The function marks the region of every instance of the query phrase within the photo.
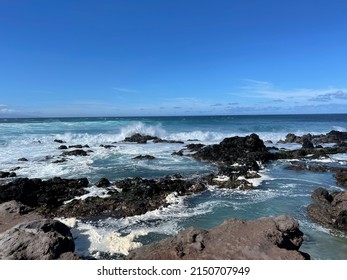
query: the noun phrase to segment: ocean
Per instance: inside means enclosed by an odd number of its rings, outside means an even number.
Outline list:
[[[42,118],[0,119],[0,170],[4,172],[20,166],[16,172],[19,177],[39,178],[46,179],[58,176],[64,178],[74,178],[87,177],[90,182],[90,195],[104,196],[106,194],[93,186],[100,178],[104,177],[112,181],[130,177],[155,178],[167,175],[180,174],[187,176],[195,176],[216,171],[216,167],[209,163],[197,161],[189,157],[172,156],[173,151],[178,151],[190,143],[215,144],[227,137],[236,136],[245,136],[255,132],[269,146],[290,149],[301,148],[299,144],[278,144],[289,132],[298,135],[308,134],[325,134],[332,130],[347,131],[347,114],[324,115],[218,116],[154,117]],[[174,194],[167,197],[170,205],[142,215],[118,219],[107,218],[103,220],[83,221],[75,219],[64,220],[71,225],[76,245],[76,251],[79,255],[103,259],[118,258],[130,250],[175,234],[186,227],[192,226],[208,229],[218,225],[228,218],[255,219],[263,216],[290,215],[299,221],[300,229],[305,233],[305,240],[300,250],[309,253],[313,259],[347,259],[347,236],[341,232],[323,227],[309,219],[306,208],[312,201],[310,196],[316,188],[323,187],[330,191],[336,191],[344,189],[336,185],[332,172],[316,173],[308,171],[297,171],[285,169],[289,161],[283,160],[270,163],[263,167],[260,178],[255,181],[255,189],[246,191],[219,189],[211,185],[206,192],[185,197],[179,197]],[[85,157],[71,156],[66,162],[54,163],[55,156],[61,155],[60,144],[53,140],[63,140],[69,145],[88,145],[93,152]],[[184,144],[176,143],[152,143],[142,144],[121,142],[124,138],[136,133],[157,136],[163,139],[184,141]],[[318,163],[342,167],[347,165],[347,154],[336,154],[325,158],[314,160]],[[137,155],[153,155],[155,160],[133,160]],[[101,145],[113,145],[108,150]],[[24,157],[28,161],[17,161]]]

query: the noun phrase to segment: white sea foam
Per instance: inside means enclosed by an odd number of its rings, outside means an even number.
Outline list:
[[[84,189],[87,191],[88,191],[88,193],[81,196],[76,197],[73,199],[69,200],[65,202],[64,203],[64,204],[68,204],[69,203],[73,200],[76,199],[80,200],[84,200],[87,198],[91,197],[95,197],[106,198],[111,196],[108,194],[108,190],[101,188],[97,187],[94,185],[91,186]]]
[[[345,161],[343,162],[347,161],[347,154],[345,153],[340,153],[338,154],[330,155],[330,158],[336,161]]]
[[[342,132],[346,132],[346,127],[338,126],[333,126],[333,130],[336,130]]]

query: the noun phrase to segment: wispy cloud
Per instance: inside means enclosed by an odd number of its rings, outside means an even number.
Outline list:
[[[17,111],[15,110],[10,108],[6,105],[2,104],[0,104],[0,114],[9,114],[14,113]]]
[[[330,93],[322,94],[317,96],[310,99],[310,101],[324,102],[328,102],[332,101],[336,99],[345,100],[347,100],[347,92],[340,90],[338,90],[338,91]]]
[[[140,93],[140,91],[132,89],[127,88],[113,87],[112,89],[116,91],[125,93],[136,94]]]
[[[270,82],[266,81],[261,81],[249,79],[244,79],[245,85],[239,86],[239,92],[245,97],[251,98],[262,99],[265,101],[270,101],[274,102],[283,103],[287,101],[292,103],[297,102],[324,102],[333,101],[334,99],[347,100],[347,89],[343,88],[336,88],[332,87],[328,88],[299,88],[285,89],[279,88]]]

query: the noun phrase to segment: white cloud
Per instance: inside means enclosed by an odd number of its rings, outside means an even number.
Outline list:
[[[3,104],[0,104],[0,114],[10,114],[16,112],[15,110],[8,108],[8,106]]]
[[[248,79],[245,79],[246,84],[238,88],[243,97],[256,98],[258,102],[260,98],[264,101],[278,101],[280,100],[286,102],[292,103],[296,102],[303,103],[307,103],[322,102],[333,101],[334,99],[347,100],[347,88],[337,88],[333,87],[325,88],[304,88],[282,89],[277,87],[273,84],[269,82],[265,81],[261,81]]]
[[[132,89],[127,88],[113,87],[112,89],[119,92],[127,93],[136,94],[140,93],[140,91]]]

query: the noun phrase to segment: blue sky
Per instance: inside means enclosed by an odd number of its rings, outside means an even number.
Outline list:
[[[185,115],[230,114],[333,113],[347,113],[347,2],[343,0],[299,0],[282,1],[274,0],[177,0],[173,1],[159,0],[61,0],[57,1],[37,0],[0,0],[0,117],[96,116]]]

